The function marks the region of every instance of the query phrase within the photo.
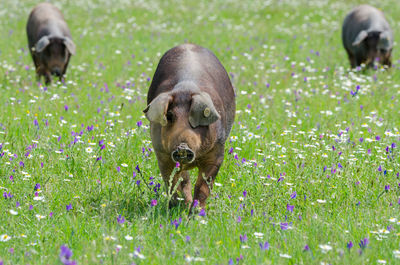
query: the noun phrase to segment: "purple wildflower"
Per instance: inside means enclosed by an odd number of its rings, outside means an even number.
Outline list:
[[[369,243],[369,239],[367,238],[365,238],[361,240],[359,244],[359,245],[362,250],[366,248],[367,247]]]
[[[176,227],[174,228],[177,229],[181,223],[182,222],[182,218],[177,219],[179,220],[174,219],[176,220],[172,221],[171,220],[171,224]]]
[[[286,222],[282,223],[280,223],[280,226],[281,230],[287,230],[289,228],[289,224]]]
[[[3,195],[4,198],[7,199],[11,199],[13,196],[10,191],[9,193],[5,192],[4,192]]]
[[[243,243],[247,241],[247,239],[248,239],[246,234],[242,234],[244,235],[240,235],[240,242]]]
[[[153,206],[153,207],[157,205],[157,200],[155,199],[154,198],[151,202],[151,206]]]
[[[70,259],[72,255],[72,251],[65,245],[62,245],[60,248],[60,253],[59,257],[61,261],[64,265],[75,265],[77,264],[76,261],[71,261]]]
[[[263,250],[268,250],[270,245],[269,246],[269,242],[265,241],[267,242],[262,243],[261,241],[259,244],[259,245],[262,251]]]
[[[198,200],[194,200],[193,203],[192,208],[194,209],[198,206],[199,202]]]
[[[297,195],[296,191],[294,192],[290,195],[290,199],[294,199],[298,196]]]
[[[120,224],[123,224],[125,222],[125,218],[120,214],[117,218],[117,222]]]
[[[204,209],[202,208],[199,213],[198,215],[202,217],[206,216],[206,213]]]
[[[287,210],[292,213],[294,209],[294,205],[291,205],[287,204]]]
[[[66,210],[69,211],[73,209],[71,202],[69,205],[66,205]]]
[[[141,172],[139,166],[140,165],[136,165],[136,167],[135,168],[138,173],[140,173]]]
[[[387,193],[390,189],[390,185],[385,185],[385,190]]]
[[[349,251],[353,246],[353,242],[349,241],[349,243],[347,243],[347,247]]]

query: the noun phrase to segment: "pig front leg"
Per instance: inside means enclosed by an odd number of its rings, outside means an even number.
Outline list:
[[[195,185],[194,194],[194,200],[198,200],[200,208],[205,208],[207,198],[209,197],[212,188],[217,174],[222,164],[224,158],[223,151],[223,147],[221,152],[217,155],[206,161],[199,166],[199,174]],[[193,208],[193,203],[192,206]]]
[[[44,75],[45,80],[45,84],[48,85],[50,84],[52,80],[50,72],[46,72]]]
[[[59,81],[62,82],[63,82],[63,80],[65,76],[66,72],[69,62],[71,56],[69,53],[68,58],[64,67],[62,73],[59,78]]]
[[[356,68],[357,64],[356,59],[354,55],[351,51],[346,48],[346,49],[348,56],[351,66],[352,70],[354,68]]]

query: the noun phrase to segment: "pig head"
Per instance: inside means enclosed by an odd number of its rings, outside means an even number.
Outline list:
[[[391,66],[391,57],[393,42],[391,34],[389,31],[370,31],[362,30],[357,36],[352,44],[355,48],[356,47],[363,59],[362,62],[367,65],[371,66],[375,61],[384,65]]]
[[[174,89],[168,92],[161,93],[152,101],[144,111],[149,121],[160,125],[159,137],[154,144],[163,152],[170,155],[170,159],[174,162],[178,162],[185,168],[193,167],[192,164],[197,156],[201,156],[208,152],[214,145],[216,138],[216,133],[210,125],[219,119],[220,117],[209,94],[200,90],[196,85],[190,82],[183,82],[176,85]]]
[[[75,54],[75,45],[69,37],[54,36],[50,35],[48,36],[44,36],[38,41],[34,47],[33,51],[35,59],[38,65],[37,70],[38,74],[45,76],[47,84],[51,81],[51,74],[60,78],[65,74],[70,58],[70,56]]]

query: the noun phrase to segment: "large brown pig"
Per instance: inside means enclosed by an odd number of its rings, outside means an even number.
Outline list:
[[[348,14],[344,20],[342,30],[342,38],[343,44],[347,52],[352,67],[360,66],[363,62],[368,66],[372,66],[375,60],[384,65],[391,66],[391,55],[393,44],[393,38],[392,31],[382,12],[372,6],[366,5],[361,5],[356,7]]]
[[[189,175],[188,170],[197,167],[199,171],[194,191],[194,200],[199,201],[200,207],[204,208],[215,179],[224,158],[224,147],[234,121],[235,111],[235,99],[234,90],[226,71],[214,54],[207,49],[193,44],[183,44],[171,49],[164,54],[158,65],[148,92],[147,107],[144,111],[150,123],[152,141],[162,176],[169,192],[173,191],[180,178],[182,180],[177,188],[184,195],[186,204],[189,205],[193,202]],[[170,184],[170,176],[178,162],[180,167]]]
[[[66,72],[71,55],[75,54],[75,44],[73,43],[69,29],[59,9],[49,3],[40,3],[31,12],[26,27],[29,46],[30,50],[36,69],[38,80],[42,76],[44,76],[46,84],[51,83],[51,75],[55,75],[59,77],[60,81]]]

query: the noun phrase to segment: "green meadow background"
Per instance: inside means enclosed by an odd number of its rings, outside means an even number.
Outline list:
[[[70,28],[77,50],[70,62],[65,82],[44,86],[37,82],[34,67],[28,50],[25,27],[29,12],[38,2],[29,0],[2,0],[0,7],[0,264],[83,264],[400,264],[400,186],[399,171],[400,134],[399,89],[400,85],[398,44],[400,33],[400,6],[397,0],[368,1],[383,10],[394,31],[393,69],[351,70],[341,42],[341,24],[346,13],[361,1],[300,0],[234,1],[109,1],[103,0],[53,1],[61,9]],[[182,205],[168,209],[165,191],[150,140],[149,125],[142,112],[146,105],[147,91],[158,62],[164,52],[180,43],[196,43],[213,51],[225,67],[236,90],[237,113],[230,139],[226,142],[225,158],[203,216],[188,217],[188,210]],[[73,253],[66,259],[60,247],[66,245]],[[191,174],[193,182],[198,173],[194,170]]]

